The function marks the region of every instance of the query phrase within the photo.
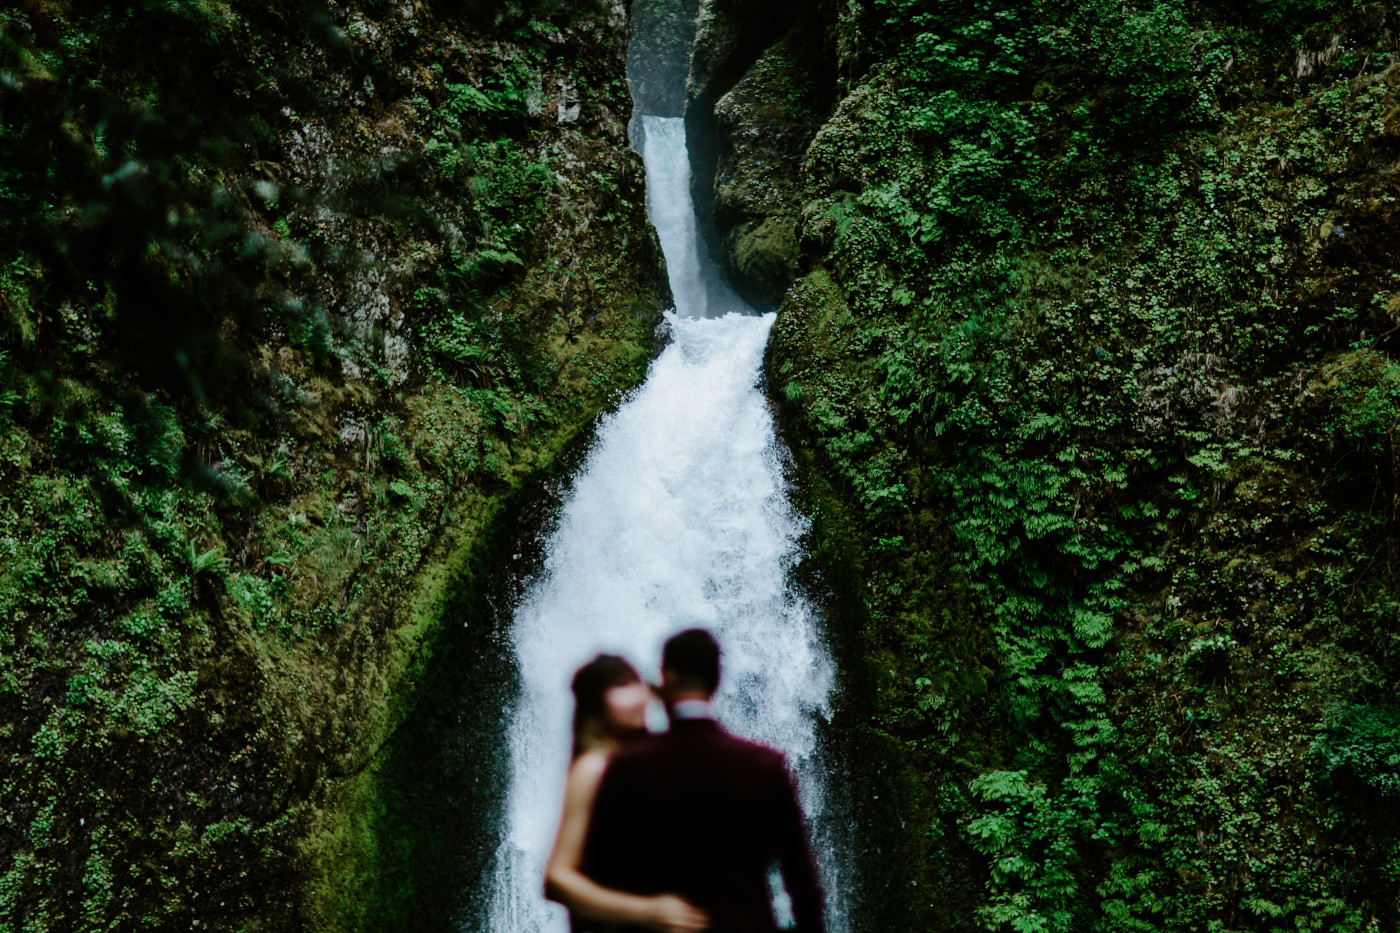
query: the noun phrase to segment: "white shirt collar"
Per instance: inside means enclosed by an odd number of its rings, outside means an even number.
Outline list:
[[[670,718],[674,721],[702,719],[715,719],[714,711],[712,702],[698,699],[680,701],[670,708]]]

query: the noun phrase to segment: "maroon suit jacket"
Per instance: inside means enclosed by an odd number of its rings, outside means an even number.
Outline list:
[[[768,869],[775,859],[781,868],[799,933],[823,933],[822,899],[794,787],[783,756],[773,749],[732,736],[710,719],[675,721],[668,733],[647,738],[616,753],[607,766],[596,797],[581,864],[583,872],[604,886],[639,894],[676,893],[711,915],[713,933],[771,933],[777,929],[769,900]]]

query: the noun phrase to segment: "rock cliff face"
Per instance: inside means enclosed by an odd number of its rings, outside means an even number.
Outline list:
[[[643,376],[667,291],[658,247],[645,213],[642,163],[627,144],[626,9],[615,1],[572,11],[557,4],[373,4],[289,3],[23,3],[0,13],[0,151],[0,423],[4,424],[0,542],[0,930],[161,930],[446,929],[457,893],[433,888],[437,827],[399,735],[432,682],[449,629],[490,641],[485,601],[501,520],[520,490],[540,481],[597,414]],[[490,783],[490,761],[465,779]]]
[[[1391,5],[1259,3],[1230,7],[1163,0],[1148,7],[875,0],[791,10],[778,4],[703,2],[686,113],[696,151],[696,200],[714,209],[715,241],[744,293],[779,306],[767,367],[814,525],[810,582],[832,596],[831,637],[847,668],[847,703],[835,731],[850,760],[866,861],[857,929],[1122,930],[1389,928],[1400,916],[1393,875],[1400,849],[1392,787],[1400,786],[1395,511],[1400,261],[1392,226],[1400,192],[1400,24]]]
[[[852,14],[834,3],[746,5],[746,3],[701,3],[686,102],[687,136],[693,165],[692,188],[706,242],[743,297],[760,310],[775,309],[797,273],[797,207],[801,202],[799,176],[802,158],[813,136],[829,115],[845,73],[856,67],[838,44],[852,41],[851,33],[833,27]]]
[[[679,118],[684,113],[691,48],[694,44],[699,0],[633,0],[630,7],[632,40],[628,47],[628,77],[636,113]]]
[[[692,168],[692,193],[700,221],[701,236],[717,262],[733,272],[737,270],[730,236],[738,223],[748,223],[744,238],[746,246],[764,245],[768,249],[745,252],[745,266],[758,277],[734,276],[734,285],[746,299],[771,307],[774,284],[762,276],[789,266],[790,224],[780,216],[764,227],[764,203],[771,211],[776,199],[761,196],[764,186],[793,174],[791,130],[786,131],[787,145],[737,121],[753,116],[772,129],[774,107],[782,108],[785,97],[762,98],[759,86],[764,80],[804,82],[805,78],[775,59],[732,99],[721,118],[720,101],[736,87],[762,53],[801,19],[802,6],[791,3],[760,4],[701,2],[685,105],[687,142]],[[763,144],[752,151],[728,144],[728,136],[738,133],[751,143],[761,140]],[[721,201],[721,172],[726,179],[727,198]]]
[[[822,56],[821,32],[809,26],[792,28],[757,58],[740,79],[714,103],[713,118],[717,152],[713,175],[712,221],[730,278],[745,299],[761,310],[776,308],[796,274],[798,254],[796,205],[801,204],[800,165],[811,140],[828,114],[833,97]]]

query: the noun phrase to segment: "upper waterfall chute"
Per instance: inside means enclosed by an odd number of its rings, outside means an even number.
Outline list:
[[[728,284],[720,270],[706,261],[690,187],[690,165],[683,119],[643,115],[642,120],[643,153],[646,170],[648,210],[666,259],[669,281],[678,315],[683,318],[717,317],[734,312],[750,314],[755,313]]]

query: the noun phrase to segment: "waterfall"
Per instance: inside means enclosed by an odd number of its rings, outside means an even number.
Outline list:
[[[646,171],[648,211],[666,259],[669,283],[674,297],[676,315],[681,318],[712,317],[706,288],[701,276],[698,223],[690,190],[690,175],[683,119],[642,116],[643,155]],[[736,305],[726,310],[740,310]]]
[[[602,423],[546,544],[543,568],[514,612],[511,636],[520,671],[520,690],[507,733],[511,772],[504,832],[486,888],[488,927],[493,933],[554,933],[568,930],[563,910],[542,900],[543,865],[556,830],[569,758],[572,672],[600,650],[624,654],[654,679],[664,638],[684,627],[700,624],[714,630],[724,649],[724,678],[718,701],[719,717],[730,730],[785,750],[797,772],[807,813],[818,821],[829,811],[814,717],[826,711],[833,670],[811,606],[788,586],[805,522],[789,504],[782,457],[771,414],[758,387],[762,355],[775,315],[756,315],[726,288],[708,288],[688,188],[689,168],[681,119],[647,116],[644,120],[649,209],[666,256],[677,309],[666,316],[672,341],[654,362],[645,383]],[[833,908],[839,860],[824,843],[817,854]],[[839,909],[832,909],[832,931],[844,929]]]

